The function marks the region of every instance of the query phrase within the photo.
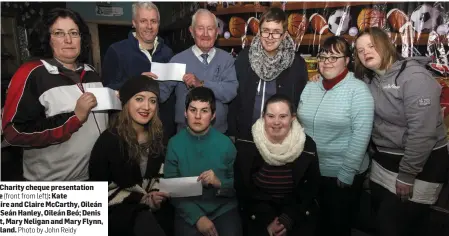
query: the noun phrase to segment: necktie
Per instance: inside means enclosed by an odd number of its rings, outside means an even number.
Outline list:
[[[208,54],[201,54],[201,56],[203,59],[203,63],[206,65],[208,65],[208,60],[207,62]]]

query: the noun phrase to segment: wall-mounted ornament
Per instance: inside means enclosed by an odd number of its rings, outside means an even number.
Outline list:
[[[338,36],[342,34],[346,33],[349,28],[349,24],[351,20],[350,12],[349,11],[349,7],[341,9],[339,9],[335,10],[329,17],[328,21],[329,29],[334,35]]]
[[[385,24],[385,15],[380,11],[376,9],[366,8],[365,7],[359,14],[357,18],[357,25],[359,29],[360,30],[364,30],[365,28],[374,27],[384,28]]]

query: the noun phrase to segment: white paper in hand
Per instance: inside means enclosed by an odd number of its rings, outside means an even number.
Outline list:
[[[177,81],[183,81],[182,79],[186,72],[186,64],[176,63],[162,63],[152,62],[151,65],[151,72],[157,75],[158,76],[157,81],[166,81],[170,80]]]
[[[161,178],[159,184],[159,191],[162,192],[168,193],[171,197],[186,197],[197,196],[202,195],[202,186],[201,181],[197,182],[198,176],[194,177],[189,177],[175,178],[165,179]]]
[[[88,92],[92,93],[95,97],[97,101],[97,106],[92,109],[92,111],[116,110],[120,110],[122,109],[120,100],[117,96],[115,91],[109,88],[103,87],[105,88],[86,88],[85,91]]]

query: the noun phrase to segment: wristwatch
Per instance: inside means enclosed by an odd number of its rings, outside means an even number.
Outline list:
[[[200,80],[200,87],[203,87],[204,85],[204,81],[202,80]]]

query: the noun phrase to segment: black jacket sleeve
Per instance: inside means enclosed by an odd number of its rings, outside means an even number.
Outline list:
[[[102,81],[105,87],[108,87],[115,90],[119,90],[123,84],[126,80],[122,65],[121,65],[119,56],[116,51],[111,45],[106,52],[103,58],[102,71],[102,76],[101,74]]]
[[[89,180],[94,181],[109,181],[110,179],[109,167],[110,163],[108,159],[109,153],[111,149],[116,150],[116,144],[111,142],[112,140],[107,133],[110,131],[106,130],[99,137],[96,141],[90,155],[88,170],[89,170]],[[109,143],[110,147],[106,148]]]
[[[237,122],[240,108],[240,104],[241,94],[243,90],[244,86],[243,84],[245,79],[248,77],[249,58],[248,57],[249,50],[248,48],[241,51],[237,57],[235,61],[235,66],[237,78],[239,86],[236,97],[232,100],[229,106],[228,117],[228,132],[229,136],[236,136],[238,132],[237,127]]]
[[[293,103],[297,106],[300,100],[300,95],[301,97],[302,92],[306,85],[308,81],[308,73],[306,63],[304,59],[301,56],[297,55],[295,59],[295,64],[297,64],[297,69],[299,74],[298,78],[295,79],[295,85],[294,85],[296,89]]]
[[[35,71],[40,62],[35,62],[22,65],[15,74],[12,79],[9,87],[4,109],[4,113],[2,119],[3,131],[6,142],[14,146],[31,147],[43,147],[64,142],[70,139],[71,135],[79,129],[82,125],[79,120],[73,112],[58,114],[50,117],[46,117],[45,108],[39,101],[39,97],[41,93],[38,89],[38,79]]]

